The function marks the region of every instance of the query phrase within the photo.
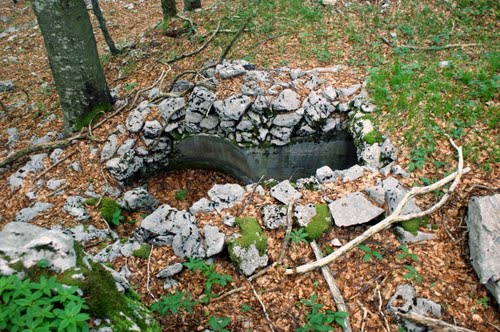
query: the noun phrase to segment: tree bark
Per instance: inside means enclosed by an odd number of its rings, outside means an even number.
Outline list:
[[[91,0],[92,4],[92,8],[94,13],[98,20],[99,24],[99,26],[102,32],[111,54],[114,56],[119,54],[120,52],[116,46],[109,32],[105,18],[100,8],[99,1],[97,0]]]
[[[177,16],[177,11],[176,4],[175,0],[161,0],[161,3],[163,15],[163,20],[166,22],[173,17]]]
[[[184,0],[184,10],[185,12],[190,11],[192,11],[196,9],[201,8],[201,0]]]
[[[92,27],[86,8],[84,0],[32,0],[32,4],[44,41],[47,51],[50,65],[59,96],[64,118],[64,129],[66,133],[79,129],[83,125],[87,125],[82,122],[89,113],[100,107],[108,107],[113,103],[100,62]]]

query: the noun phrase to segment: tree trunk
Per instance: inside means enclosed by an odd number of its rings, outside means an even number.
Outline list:
[[[32,5],[47,49],[49,62],[57,89],[64,117],[64,129],[66,133],[80,129],[91,121],[91,117],[97,110],[111,107],[112,100],[99,59],[91,23],[83,0],[32,0]]]
[[[201,8],[201,0],[184,0],[184,10],[185,12],[190,11],[192,11],[196,9]]]
[[[102,32],[111,54],[114,56],[119,54],[120,52],[115,45],[115,44],[107,28],[107,24],[104,16],[100,8],[98,0],[91,0],[92,4],[92,8],[94,13],[98,20],[99,24],[99,26]]]
[[[176,16],[177,15],[177,11],[176,4],[175,0],[161,0],[161,3],[163,15],[163,19],[166,23],[171,18]]]

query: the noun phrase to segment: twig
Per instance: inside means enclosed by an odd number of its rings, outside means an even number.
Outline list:
[[[247,199],[245,201],[237,212],[236,211],[235,217],[239,217],[243,212],[247,204],[251,203],[253,199],[253,197],[257,188],[263,179],[264,178],[264,174],[259,180],[257,183],[253,184],[253,188],[251,193]]]
[[[189,22],[190,25],[195,33],[197,33],[197,31],[196,27],[194,23],[190,18],[183,16],[179,14],[177,14],[177,17],[181,18],[181,19],[186,21]]]
[[[456,243],[457,240],[456,239],[451,233],[448,228],[446,222],[446,216],[442,216],[441,222],[443,227],[445,231],[452,241]]]
[[[65,157],[55,163],[49,167],[41,173],[35,177],[35,180],[37,180],[43,176],[51,170],[72,156],[77,152],[75,151],[73,151],[73,152],[69,154]]]
[[[377,224],[369,228],[362,234],[349,242],[331,254],[319,260],[305,264],[301,266],[285,270],[285,275],[289,275],[297,273],[304,273],[318,268],[325,265],[333,262],[375,234],[387,228],[393,223],[422,217],[431,214],[443,206],[451,195],[460,181],[461,175],[469,172],[470,168],[463,168],[463,156],[461,147],[457,147],[455,143],[450,138],[450,142],[458,153],[458,170],[442,179],[428,186],[420,187],[415,187],[408,191],[398,205],[392,214],[387,217]],[[440,201],[426,210],[418,213],[413,213],[401,216],[400,214],[405,204],[414,196],[429,193],[442,187],[453,180],[453,182],[448,190],[442,197]]]
[[[404,313],[396,312],[395,314],[400,317],[413,322],[427,327],[434,331],[447,332],[472,332],[474,331],[464,328],[436,319],[428,317],[413,313]]]
[[[376,291],[379,303],[378,308],[379,313],[382,318],[384,323],[385,323],[385,327],[384,327],[387,332],[390,332],[390,327],[387,318],[382,309],[383,304],[382,297],[380,291],[380,285],[377,283],[375,290]]]
[[[151,248],[148,258],[147,265],[147,275],[146,288],[150,296],[155,300],[157,300],[150,290],[149,286],[150,280],[150,263],[152,254],[154,249],[154,245],[152,243]]]
[[[411,50],[420,51],[436,51],[455,48],[462,48],[471,47],[484,46],[481,44],[476,43],[464,44],[452,44],[440,46],[435,46],[423,47],[408,45],[400,45],[394,44],[390,42],[384,37],[380,37],[380,38],[384,43],[393,48],[407,49]]]
[[[220,56],[218,61],[214,66],[221,63],[226,57],[229,52],[237,40],[250,22],[253,18],[253,15],[247,18],[247,19],[234,36],[230,42],[224,50]]]
[[[277,265],[281,265],[282,262],[285,256],[287,248],[288,248],[290,241],[290,234],[292,230],[293,226],[293,219],[294,199],[289,202],[287,213],[287,227],[284,240],[283,241],[282,247],[277,263]]]
[[[220,22],[219,22],[216,29],[210,37],[204,44],[194,51],[182,54],[180,56],[176,56],[166,61],[161,61],[161,58],[159,61],[162,63],[166,64],[170,64],[180,60],[197,54],[204,50],[213,39],[215,36],[219,31],[220,26]]]
[[[229,296],[237,293],[241,291],[247,289],[243,286],[242,286],[235,288],[227,292],[223,293],[217,297],[212,299],[211,301],[218,301],[223,299]]]
[[[254,295],[260,304],[266,320],[267,320],[269,326],[271,331],[273,332],[275,331],[273,325],[273,324],[268,314],[265,306],[263,302],[256,291],[254,287],[251,283],[251,281],[247,279],[247,281],[251,288]]]
[[[330,270],[326,265],[320,268],[324,278],[328,285],[330,292],[331,293],[337,308],[337,311],[349,313],[348,307],[345,303],[342,295],[340,290],[337,285],[333,276]],[[309,243],[315,255],[316,259],[321,259],[323,256],[319,247],[317,243],[314,240]],[[344,325],[341,329],[345,332],[350,332],[352,331],[348,317],[344,317]]]

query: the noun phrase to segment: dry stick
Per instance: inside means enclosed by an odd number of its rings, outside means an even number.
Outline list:
[[[349,313],[348,307],[346,305],[340,290],[337,285],[331,271],[326,265],[320,268],[324,278],[327,283],[337,308],[337,311]],[[314,240],[309,243],[315,255],[316,259],[321,259],[323,256],[321,251],[317,243]],[[345,332],[350,332],[352,331],[348,317],[344,317],[344,325],[341,329]]]
[[[150,290],[149,286],[150,280],[150,266],[151,256],[153,252],[154,246],[155,245],[151,245],[151,249],[148,257],[147,266],[147,275],[146,288],[150,296],[155,300],[157,300],[155,296],[154,296]]]
[[[381,316],[385,324],[385,328],[387,332],[390,332],[390,329],[388,321],[386,316],[382,310],[382,306],[383,304],[382,297],[380,291],[380,284],[379,286],[378,282],[375,290],[377,293],[378,298],[379,302],[378,308],[380,316]]]
[[[292,199],[289,203],[287,213],[287,227],[284,240],[283,241],[282,249],[279,256],[278,260],[275,265],[281,265],[282,262],[286,254],[286,251],[289,245],[290,241],[290,236],[293,226],[293,210],[295,201]]]
[[[51,170],[66,160],[72,156],[77,152],[75,151],[73,151],[73,152],[69,154],[65,157],[58,161],[54,164],[49,167],[41,173],[35,177],[35,180],[37,180],[43,176]]]
[[[257,183],[253,184],[253,188],[251,193],[242,205],[235,215],[235,217],[239,217],[243,212],[248,203],[251,203],[253,199],[253,197],[256,191],[256,189],[264,178],[264,174],[259,180]]]
[[[194,23],[190,18],[183,16],[179,14],[177,14],[177,17],[181,18],[181,19],[186,21],[189,22],[190,25],[196,34],[198,32]]]
[[[434,331],[447,332],[473,332],[472,330],[464,328],[436,319],[428,317],[413,313],[405,313],[395,312],[400,317],[413,322],[427,327]]]
[[[275,331],[273,325],[273,324],[268,314],[265,306],[263,302],[256,291],[254,287],[249,279],[247,279],[247,281],[250,286],[252,290],[254,295],[260,304],[265,317],[271,330],[272,331],[274,332]]]
[[[408,45],[397,45],[393,44],[384,37],[380,37],[380,38],[384,43],[393,48],[398,48],[414,50],[421,51],[436,51],[454,48],[458,48],[473,47],[482,46],[484,45],[476,43],[464,44],[452,44],[440,46],[435,46],[423,47]]]
[[[377,224],[369,228],[362,234],[349,242],[331,254],[319,260],[286,270],[285,275],[308,272],[333,262],[375,234],[387,228],[393,223],[403,221],[419,218],[433,213],[444,205],[460,181],[461,175],[469,172],[470,168],[463,168],[463,159],[462,148],[456,146],[451,138],[450,142],[457,151],[459,156],[457,171],[434,183],[428,186],[420,187],[415,187],[408,191],[398,205],[392,214],[387,217]],[[413,196],[429,193],[442,187],[453,180],[453,182],[448,191],[442,197],[440,201],[426,210],[418,213],[414,213],[400,216],[403,207]]]
[[[166,61],[164,61],[158,60],[162,63],[166,64],[170,64],[180,60],[197,54],[203,51],[213,39],[218,32],[219,32],[220,26],[220,22],[219,22],[216,29],[210,37],[204,44],[194,51],[182,54],[179,56],[174,57]]]

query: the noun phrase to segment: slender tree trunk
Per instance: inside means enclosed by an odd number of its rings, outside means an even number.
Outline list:
[[[107,28],[107,24],[104,16],[100,8],[98,0],[91,0],[92,4],[92,8],[94,13],[98,20],[99,24],[99,26],[102,32],[111,54],[114,56],[119,54],[120,52],[115,45],[115,44]]]
[[[190,11],[192,11],[196,9],[201,8],[201,0],[184,0],[184,10],[185,12]]]
[[[84,0],[32,0],[32,5],[47,49],[49,62],[57,89],[64,117],[64,129],[66,133],[79,129],[82,125],[86,125],[85,120],[92,112],[101,107],[109,107],[113,101],[100,63],[92,28]]]
[[[161,0],[161,3],[163,15],[163,19],[166,23],[170,18],[177,16],[177,11],[176,4],[175,0]]]

